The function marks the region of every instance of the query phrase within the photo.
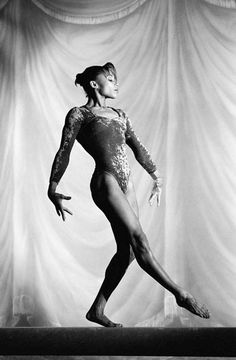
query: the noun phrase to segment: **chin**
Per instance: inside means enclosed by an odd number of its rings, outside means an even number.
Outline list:
[[[106,96],[107,99],[115,99],[117,96],[117,94],[113,94],[113,95]]]
[[[114,99],[117,97],[118,93],[114,93],[111,98]]]

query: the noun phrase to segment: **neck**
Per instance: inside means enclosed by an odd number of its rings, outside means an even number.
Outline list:
[[[106,98],[101,96],[98,96],[98,94],[95,95],[97,96],[91,97],[90,96],[86,104],[87,107],[98,107],[96,108],[106,107]]]

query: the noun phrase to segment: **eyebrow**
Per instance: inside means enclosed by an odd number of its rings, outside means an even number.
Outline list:
[[[117,76],[115,74],[108,72],[107,75],[105,75],[107,79],[109,76],[111,77],[115,80],[117,81]]]
[[[117,80],[115,76],[116,75],[110,74],[109,75],[108,73],[107,78],[109,77],[115,80]]]

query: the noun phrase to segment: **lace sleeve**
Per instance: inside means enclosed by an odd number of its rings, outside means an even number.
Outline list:
[[[72,148],[75,140],[79,132],[83,119],[82,113],[78,107],[73,107],[68,113],[65,120],[65,124],[63,128],[60,146],[58,151],[56,154],[52,167],[50,178],[50,182],[53,181],[58,183],[63,175],[67,167],[69,162],[70,154]]]
[[[150,155],[148,151],[145,147],[141,142],[137,135],[136,135],[134,131],[130,120],[124,112],[123,111],[124,118],[125,116],[126,126],[126,141],[127,145],[131,148],[134,154],[136,159],[146,171],[150,174],[156,171],[157,168],[155,164],[152,160]]]

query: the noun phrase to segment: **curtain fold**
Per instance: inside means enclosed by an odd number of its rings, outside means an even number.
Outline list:
[[[81,89],[74,86],[75,75],[86,67],[111,61],[117,68],[120,87],[119,98],[107,104],[125,110],[131,119],[135,130],[159,166],[164,179],[161,208],[147,204],[153,181],[135,160],[130,150],[129,157],[140,210],[140,220],[155,255],[173,279],[207,305],[212,315],[209,321],[200,319],[177,307],[174,298],[144,273],[135,262],[129,268],[123,280],[112,296],[107,307],[107,315],[114,321],[123,322],[125,326],[234,326],[236,313],[236,248],[235,244],[236,172],[236,85],[236,34],[235,10],[212,5],[205,1],[186,0],[106,1],[72,1],[9,0],[0,10],[0,102],[2,113],[0,124],[0,189],[2,196],[1,218],[0,291],[3,295],[0,305],[0,326],[11,326],[17,322],[19,314],[27,314],[31,326],[92,326],[85,319],[85,313],[91,304],[102,281],[106,266],[115,251],[115,242],[108,222],[91,200],[89,184],[94,167],[93,161],[78,143],[74,145],[69,166],[57,190],[73,197],[68,206],[75,214],[63,223],[56,213],[46,194],[52,161],[58,148],[65,116],[70,107],[83,105],[86,101],[85,95]],[[118,16],[126,8],[128,16]],[[72,13],[78,23],[69,19]],[[63,21],[53,13],[65,17]],[[79,23],[82,19],[90,20],[86,23]],[[47,8],[54,14],[47,14]]]
[[[203,0],[211,4],[223,7],[228,8],[236,9],[236,1],[234,0]]]
[[[1,9],[6,5],[9,0],[0,0],[0,9]]]
[[[78,24],[96,24],[105,23],[111,21],[117,20],[126,16],[130,14],[147,1],[148,0],[127,0],[129,1],[121,0],[117,1],[113,0],[100,0],[95,2],[94,0],[81,0],[77,1],[73,0],[68,1],[62,0],[56,2],[53,0],[32,0],[32,2],[48,15],[65,22],[73,23]]]

